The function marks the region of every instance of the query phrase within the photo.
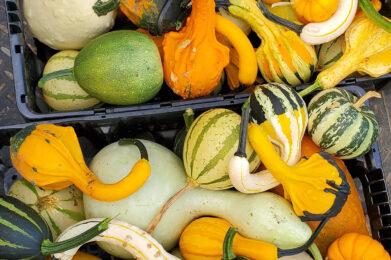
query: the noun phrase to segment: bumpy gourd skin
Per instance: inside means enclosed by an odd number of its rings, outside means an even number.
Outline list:
[[[315,22],[322,22],[328,20],[336,11],[338,7],[340,1],[344,1],[342,0],[292,0],[291,2],[294,10],[298,16],[299,20],[306,23]]]
[[[136,163],[130,173],[123,179],[117,183],[113,184],[105,184],[99,181],[91,170],[86,166],[80,146],[76,135],[72,127],[62,127],[50,124],[44,124],[36,126],[30,127],[23,130],[11,138],[11,160],[16,170],[27,180],[44,189],[57,190],[61,190],[73,184],[84,193],[97,200],[104,201],[116,201],[127,197],[138,190],[147,180],[151,171],[149,163],[146,159],[142,158]]]

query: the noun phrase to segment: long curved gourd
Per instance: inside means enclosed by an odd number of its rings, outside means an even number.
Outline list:
[[[359,16],[354,21],[346,32],[345,35],[345,50],[343,56],[335,63],[327,69],[322,71],[317,77],[314,83],[299,93],[302,97],[315,91],[334,87],[345,78],[356,71],[367,74],[373,77],[378,77],[391,72],[391,34],[374,23],[365,16]]]
[[[357,10],[358,4],[358,0],[340,0],[338,8],[336,12],[327,20],[322,22],[316,23],[310,23],[304,26],[298,25],[275,15],[270,12],[264,5],[261,0],[259,3],[260,7],[267,18],[288,28],[298,33],[303,41],[307,43],[312,45],[316,45],[328,42],[335,39],[344,33],[352,22],[355,16]]]
[[[390,256],[384,248],[379,242],[368,236],[356,233],[347,233],[333,242],[328,249],[327,258],[330,260],[346,260],[355,259],[378,260],[391,260]]]
[[[55,190],[61,190],[73,184],[84,193],[97,200],[106,201],[116,201],[127,197],[138,190],[147,180],[151,171],[148,159],[148,154],[143,144],[137,140],[133,140],[123,141],[124,144],[132,144],[136,145],[140,152],[141,158],[133,167],[127,176],[120,181],[114,184],[103,184],[86,165],[83,156],[77,137],[72,127],[63,127],[50,124],[42,124],[40,125],[27,127],[16,134],[11,140],[11,147],[10,151],[12,163],[16,170],[27,180],[44,189]]]
[[[257,240],[247,238],[239,235],[229,222],[221,218],[204,217],[195,220],[186,227],[182,233],[179,243],[181,254],[188,260],[197,260],[206,259],[215,260],[226,259],[226,255],[232,256],[237,255],[241,257],[246,257],[246,259],[261,260],[273,260],[279,257],[295,255],[304,251],[309,247],[317,235],[318,231],[314,233],[308,241],[304,245],[297,248],[284,250],[279,248],[273,244]],[[319,253],[315,255],[315,260],[323,259]],[[310,250],[316,252],[318,250]]]
[[[259,9],[256,0],[231,0],[228,9],[230,13],[248,22],[252,28],[257,34],[262,41],[261,45],[256,52],[259,70],[260,70],[264,79],[269,82],[285,83],[291,85],[298,85],[308,81],[314,69],[317,60],[315,52],[312,46],[310,46],[303,42],[297,34],[291,31],[285,29],[266,18]]]
[[[307,126],[308,118],[306,107],[304,102],[300,96],[290,87],[280,84],[274,83],[257,86],[250,98],[249,105],[251,108],[251,121],[263,126],[266,131],[268,137],[276,148],[285,164],[292,166],[300,160],[301,154],[301,142]],[[253,193],[262,192],[277,186],[279,183],[268,170],[264,170],[257,173],[251,173],[245,162],[241,163],[243,157],[236,157],[230,162],[229,173],[231,181],[234,187],[241,192],[246,193]],[[244,170],[236,169],[237,166],[246,168]]]
[[[266,126],[250,123],[248,127],[248,136],[250,143],[265,166],[283,186],[287,198],[291,200],[295,212],[303,220],[321,220],[324,222],[330,218],[338,214],[345,202],[349,193],[349,187],[344,174],[329,154],[325,153],[314,154],[307,160],[302,160],[294,166],[289,166],[284,162],[275,149],[271,141],[268,139]],[[247,160],[243,155],[245,154],[245,142],[247,134],[247,126],[250,110],[250,106],[245,106],[242,117],[241,142],[233,160],[237,161],[233,167],[237,171],[241,171],[246,170]]]
[[[89,242],[97,241],[109,243],[121,247],[137,259],[143,259],[148,260],[152,259],[163,260],[179,260],[178,258],[166,252],[162,246],[149,234],[137,227],[129,224],[125,222],[113,219],[109,222],[108,227],[104,232],[92,238]],[[74,225],[65,230],[59,237],[57,241],[60,242],[68,239],[76,234],[79,234],[84,232],[103,220],[100,218],[91,219],[85,220]],[[71,260],[77,252],[81,245],[61,253],[54,254],[55,259],[67,260]]]

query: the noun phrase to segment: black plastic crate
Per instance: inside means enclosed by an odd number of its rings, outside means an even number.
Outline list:
[[[113,119],[118,119],[124,116],[149,116],[158,113],[165,113],[176,112],[190,106],[199,107],[212,107],[211,103],[219,102],[221,106],[232,104],[236,104],[248,97],[246,90],[239,92],[233,92],[224,87],[220,94],[213,96],[188,100],[182,100],[171,91],[167,86],[163,86],[161,91],[154,99],[147,103],[138,105],[128,106],[115,106],[105,105],[104,107],[79,111],[61,112],[50,110],[43,100],[41,91],[36,86],[42,72],[44,64],[55,51],[50,49],[38,41],[31,38],[28,28],[23,23],[21,8],[19,0],[6,0],[6,6],[8,19],[10,38],[10,45],[14,77],[16,100],[16,104],[21,114],[28,120],[32,121],[91,116],[91,117],[100,116]],[[391,73],[382,77],[375,79],[368,77],[354,77],[344,80],[341,85],[357,84],[391,78]]]
[[[112,118],[108,117],[104,119],[97,117],[73,118],[52,120],[47,122],[73,126],[78,136],[83,149],[84,156],[87,162],[102,148],[108,144],[116,141],[121,138],[128,137],[133,137],[147,139],[161,144],[172,150],[174,139],[176,134],[184,125],[182,117],[182,110],[174,113],[166,113],[149,116],[135,116],[119,118]],[[390,253],[391,251],[391,204],[390,200],[391,196],[390,189],[386,184],[378,144],[375,144],[369,152],[364,156],[351,160],[345,161],[348,168],[354,179],[358,181],[361,185],[365,207],[365,211],[369,218],[372,236],[381,242]],[[27,126],[36,123],[27,123],[29,124],[18,125],[0,128],[0,148],[2,147],[0,153],[0,192],[5,190],[14,179],[8,152],[9,138],[19,130]],[[85,251],[99,255],[104,259],[112,259],[95,245],[91,244],[84,247]],[[365,92],[362,88],[351,86],[345,88],[360,96]],[[226,107],[239,112],[240,110],[240,104],[234,104],[230,106],[220,106],[215,103],[215,107]],[[211,107],[199,107],[195,109],[196,116]],[[5,181],[1,180],[4,175]]]

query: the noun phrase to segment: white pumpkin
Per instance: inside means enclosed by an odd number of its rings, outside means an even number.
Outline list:
[[[85,46],[88,42],[100,35],[110,30],[114,24],[116,11],[112,11],[105,15],[99,16],[94,12],[93,7],[98,0],[24,0],[23,3],[24,16],[33,35],[39,40],[50,47],[59,50],[74,49],[78,50]]]

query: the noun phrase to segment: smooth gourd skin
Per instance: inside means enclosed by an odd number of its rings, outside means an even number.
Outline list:
[[[0,196],[0,217],[1,221],[0,226],[0,259],[19,259],[33,257],[36,259],[44,259],[41,253],[41,245],[43,240],[47,239],[51,240],[52,238],[49,228],[43,219],[39,216],[37,212],[20,201],[12,197],[4,196]]]
[[[77,81],[84,90],[92,96],[108,104],[123,105],[127,105],[138,104],[146,102],[153,98],[159,92],[163,82],[163,70],[159,52],[154,42],[147,36],[137,31],[125,30],[120,30],[107,33],[95,39],[82,49],[75,61],[75,66],[74,73]]]
[[[352,259],[379,260],[389,260],[390,256],[384,248],[380,243],[369,236],[364,235],[355,233],[347,233],[333,242],[328,250],[327,256],[329,260],[348,260]]]
[[[234,191],[212,191],[196,188],[186,193],[181,197],[169,208],[152,234],[154,238],[160,242],[166,250],[172,249],[177,242],[183,229],[195,218],[207,215],[225,218],[238,229],[241,234],[247,237],[274,243],[282,248],[290,248],[304,244],[312,234],[309,227],[294,214],[288,202],[275,194],[267,193],[252,195],[247,195]],[[157,144],[147,141],[143,141],[148,151],[152,169],[151,177],[139,191],[126,199],[112,203],[104,203],[93,200],[87,196],[84,196],[85,213],[87,217],[96,217],[111,216],[145,229],[156,214],[169,198],[186,185],[186,177],[181,160],[167,149]],[[101,180],[108,183],[117,181],[123,177],[137,158],[138,151],[132,146],[120,146],[116,142],[104,148],[96,155],[91,164],[91,168]],[[107,245],[102,248],[117,256],[127,257],[118,249],[110,249]]]

